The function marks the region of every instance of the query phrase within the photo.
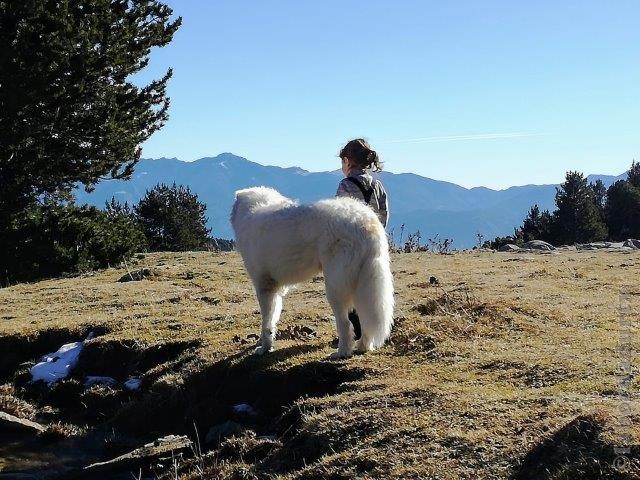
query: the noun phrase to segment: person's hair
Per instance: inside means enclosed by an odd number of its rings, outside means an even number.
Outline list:
[[[381,171],[383,166],[377,153],[372,149],[367,141],[361,138],[350,140],[342,149],[339,154],[340,158],[346,157],[356,168],[365,169],[369,169],[375,172],[377,171]]]

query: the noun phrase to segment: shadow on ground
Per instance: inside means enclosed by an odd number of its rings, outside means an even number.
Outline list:
[[[630,462],[625,468],[617,469],[612,466],[616,457],[614,446],[602,440],[602,435],[607,419],[603,416],[596,414],[588,416],[579,416],[529,451],[523,459],[516,473],[512,476],[512,480],[630,480],[640,478],[640,464],[637,460],[640,449],[638,445],[631,446]]]

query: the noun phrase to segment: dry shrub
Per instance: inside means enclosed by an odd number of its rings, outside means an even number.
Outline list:
[[[27,402],[17,397],[17,393],[13,385],[9,384],[0,385],[0,410],[19,418],[33,420],[36,415],[36,408]]]
[[[495,337],[501,335],[507,330],[516,329],[510,310],[479,300],[463,282],[451,290],[446,290],[437,285],[440,294],[435,298],[428,299],[423,303],[417,304],[411,309],[426,317],[438,317],[437,321],[430,322],[431,327],[457,337],[474,337],[478,336]]]

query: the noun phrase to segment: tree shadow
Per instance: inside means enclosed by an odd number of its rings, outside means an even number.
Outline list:
[[[637,477],[630,472],[617,471],[613,466],[613,462],[616,456],[613,449],[613,445],[604,442],[601,436],[604,428],[604,418],[599,415],[593,415],[579,416],[529,451],[525,456],[516,472],[511,476],[511,480],[557,480],[573,478],[584,480],[609,479],[625,480]],[[632,451],[637,455],[639,449],[637,445],[632,447]]]

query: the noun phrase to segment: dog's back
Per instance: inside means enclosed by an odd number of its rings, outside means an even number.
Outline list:
[[[322,200],[309,205],[301,205],[271,189],[266,187],[256,187],[236,192],[236,198],[231,215],[231,222],[234,230],[239,251],[244,255],[272,256],[279,250],[285,251],[288,256],[296,258],[313,256],[320,260],[329,255],[335,255],[336,250],[345,249],[352,250],[354,254],[372,247],[388,248],[386,234],[376,215],[368,206],[357,200],[349,198],[338,198]]]

